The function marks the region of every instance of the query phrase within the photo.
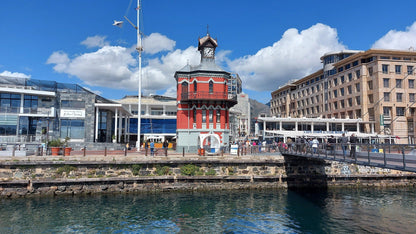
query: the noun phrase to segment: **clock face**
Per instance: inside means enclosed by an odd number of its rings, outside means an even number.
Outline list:
[[[204,55],[207,57],[213,57],[214,53],[214,49],[212,48],[205,48],[204,51]]]

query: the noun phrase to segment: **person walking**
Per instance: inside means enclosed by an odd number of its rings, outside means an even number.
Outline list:
[[[356,145],[358,141],[358,140],[354,133],[353,133],[350,138],[350,142],[351,146],[350,155],[351,158],[356,158]]]
[[[345,135],[345,133],[343,133],[341,139],[340,137],[340,141],[343,153],[343,156],[345,159],[347,147],[348,142],[348,138]]]
[[[316,154],[317,152],[318,147],[319,143],[320,142],[316,139],[318,138],[314,138],[311,142],[313,151],[313,154]]]
[[[336,140],[332,134],[328,140],[328,145],[330,150],[330,154],[335,155],[335,148]]]
[[[154,150],[155,144],[154,146],[154,141],[152,140],[150,144],[150,150],[151,156],[154,156]]]

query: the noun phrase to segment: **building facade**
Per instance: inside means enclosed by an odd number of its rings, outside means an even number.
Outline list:
[[[141,132],[141,144],[147,140],[154,140],[157,142],[162,142],[166,140],[172,142],[176,136],[176,117],[177,111],[176,102],[176,98],[155,95],[143,96],[141,99]],[[124,108],[134,115],[130,118],[130,124],[128,128],[128,133],[131,145],[137,141],[137,134],[138,120],[137,122],[138,114],[138,96],[126,96],[119,100],[114,100],[118,103],[122,104]]]
[[[247,138],[251,133],[251,108],[248,94],[242,93],[237,93],[237,104],[230,109],[230,124],[231,136],[231,140],[235,142],[236,141],[247,139]]]
[[[74,84],[70,84],[24,78],[8,77],[0,76],[0,142],[7,143],[26,143],[30,142],[39,143],[59,138],[62,139],[69,138],[71,142],[112,142],[113,135],[118,143],[128,138],[122,136],[121,132],[127,132],[118,125],[123,119],[128,119],[131,114],[120,105],[93,93],[78,85]]]
[[[363,132],[370,133],[373,122],[377,134],[394,135],[397,143],[414,143],[415,101],[416,90],[415,85],[416,52],[412,50],[407,51],[371,49],[366,51],[342,51],[325,54],[321,59],[323,63],[323,69],[317,71],[296,81],[287,84],[272,92],[271,109],[272,115],[278,117],[310,117],[363,119]]]
[[[235,95],[229,93],[228,81],[232,78],[230,73],[225,71],[215,64],[215,50],[218,45],[216,40],[212,38],[208,34],[204,37],[199,39],[198,49],[201,54],[201,61],[199,65],[195,66],[187,65],[175,73],[175,77],[177,84],[177,151],[196,152],[201,148],[214,152],[218,152],[220,148],[229,145],[230,130],[229,109],[237,103],[237,99]]]

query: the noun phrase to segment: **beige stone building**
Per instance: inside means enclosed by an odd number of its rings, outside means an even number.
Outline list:
[[[360,128],[367,132],[371,131],[370,127],[373,122],[377,134],[394,135],[397,143],[414,143],[415,102],[416,89],[415,85],[416,51],[411,50],[407,51],[370,49],[366,51],[357,51],[347,50],[328,53],[321,57],[323,68],[314,73],[280,87],[271,93],[271,115],[278,117],[307,117],[336,118],[361,118],[363,122]]]

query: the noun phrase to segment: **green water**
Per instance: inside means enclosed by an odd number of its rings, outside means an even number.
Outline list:
[[[275,190],[247,191],[226,191],[187,193],[129,194],[34,198],[18,199],[0,199],[0,233],[416,233],[416,192],[414,188],[396,188],[394,189],[339,189],[324,191],[297,191]]]

